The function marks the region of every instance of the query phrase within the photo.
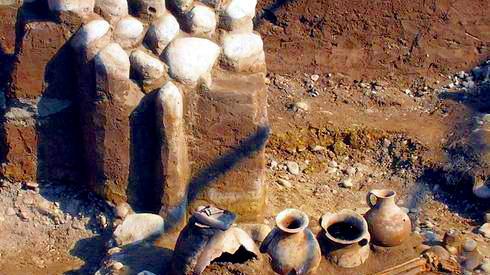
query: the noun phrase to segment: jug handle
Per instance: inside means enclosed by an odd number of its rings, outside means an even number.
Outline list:
[[[367,194],[366,199],[366,201],[369,207],[372,208],[376,205],[376,202],[374,203],[373,204],[372,199],[373,195],[375,197],[377,196],[371,191],[370,190]]]

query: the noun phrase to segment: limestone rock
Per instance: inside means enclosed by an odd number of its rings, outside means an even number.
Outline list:
[[[201,5],[195,5],[192,9],[188,14],[188,18],[190,25],[190,30],[193,35],[202,36],[208,36],[212,35],[215,31],[217,23],[215,11],[207,6]]]
[[[102,48],[109,43],[109,41],[105,42],[105,40],[111,39],[104,39],[104,42],[98,45],[97,41],[100,40],[109,34],[110,29],[110,25],[107,21],[100,19],[95,19],[82,26],[78,32],[74,35],[71,41],[71,44],[74,49],[78,51],[86,50],[91,46],[93,46],[94,50],[92,54],[93,56]]]
[[[300,169],[299,164],[293,161],[288,161],[286,164],[288,170],[291,174],[295,175],[299,175],[300,173]]]
[[[130,64],[129,57],[119,44],[115,43],[111,43],[101,50],[95,58],[95,62],[96,70],[115,77],[120,78],[129,78],[130,74]]]
[[[144,240],[150,237],[158,236],[158,235],[163,233],[164,229],[164,222],[163,218],[158,215],[152,214],[148,214],[145,213],[141,214],[132,214],[126,217],[123,223],[116,228],[114,232],[113,236],[118,245],[125,245]]]
[[[130,8],[135,16],[144,20],[152,20],[161,16],[166,12],[166,1],[162,0],[128,0],[129,4],[130,4]]]
[[[145,38],[145,42],[154,53],[158,55],[161,55],[163,51],[174,38],[179,34],[180,30],[179,24],[174,16],[171,13],[167,13],[162,16],[153,22],[148,31]]]
[[[247,1],[239,0],[231,0],[225,9],[220,21],[221,27],[227,30],[232,31],[251,32],[253,29],[253,24],[252,20],[255,15],[255,8],[257,4],[257,0],[251,0]]]
[[[193,38],[180,38],[173,41],[168,48],[166,54],[167,63],[169,66],[171,76],[181,82],[192,85],[197,83],[200,79],[205,79],[210,77],[210,73],[220,53],[220,47],[211,41],[206,39],[191,37]]]
[[[490,238],[490,223],[486,223],[482,225],[478,230],[479,233],[486,238]]]
[[[103,17],[110,22],[114,22],[123,17],[128,16],[128,4],[127,0],[95,0],[95,10]]]
[[[185,131],[183,108],[183,100],[181,92],[172,82],[168,82],[158,93],[156,104],[157,114],[157,126],[159,130],[160,149],[161,151],[160,163],[158,164],[159,180],[163,185],[162,207],[160,213],[167,221],[167,231],[174,231],[182,229],[185,224],[185,215],[187,207],[187,185],[190,173],[187,142]]]
[[[166,65],[158,59],[147,53],[141,50],[136,50],[132,52],[130,57],[131,65],[131,69],[134,73],[139,81],[140,80],[144,90],[147,91],[161,86],[168,78]]]
[[[48,0],[48,5],[50,10],[56,12],[66,12],[68,11],[83,14],[93,13],[95,2],[95,0]]]
[[[257,72],[265,69],[265,55],[263,49],[263,43],[261,37],[254,33],[230,33],[224,37],[223,43],[223,47],[226,63],[232,67],[235,71],[242,72],[248,71],[249,72]]]
[[[142,40],[144,35],[144,27],[142,23],[134,17],[128,16],[129,17],[122,18],[117,24],[115,28],[114,34],[114,38],[115,42],[119,43],[124,49],[128,49],[136,47]]]

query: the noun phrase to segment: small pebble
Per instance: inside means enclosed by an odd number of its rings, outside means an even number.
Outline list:
[[[354,176],[357,171],[356,168],[352,167],[348,167],[346,170],[346,172],[348,175],[352,177],[353,176]]]
[[[329,167],[336,168],[338,167],[338,165],[336,161],[333,160],[329,162]]]
[[[490,262],[486,262],[488,263],[483,263],[480,267],[480,268],[484,273],[485,274],[490,274]]]
[[[310,76],[311,80],[315,82],[319,80],[320,76],[316,74],[314,74]]]
[[[288,180],[282,179],[278,179],[277,182],[282,186],[286,188],[291,188],[292,186],[292,185]]]
[[[484,219],[485,223],[490,223],[490,212],[489,212],[484,215]]]
[[[300,169],[298,163],[291,161],[289,161],[286,163],[287,169],[291,174],[295,175],[299,175],[300,173]]]
[[[353,183],[351,178],[347,178],[345,179],[341,182],[341,186],[345,188],[351,188],[353,187]]]
[[[295,103],[293,108],[295,112],[296,111],[307,111],[309,110],[309,106],[308,103],[307,103],[303,101],[300,101]]]

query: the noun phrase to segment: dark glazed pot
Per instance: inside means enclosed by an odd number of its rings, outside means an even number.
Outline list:
[[[318,242],[313,234],[307,227],[309,223],[308,215],[296,209],[285,209],[276,216],[276,227],[269,234],[263,242],[260,249],[262,253],[267,252],[272,259],[272,266],[274,271],[279,274],[308,274],[312,273],[318,268],[321,258],[321,251]]]
[[[396,205],[395,200],[396,192],[389,190],[382,189],[380,190],[373,190],[367,193],[367,203],[371,208],[365,215],[373,241],[377,245],[390,247],[400,245],[411,234],[411,222],[409,217],[401,208]],[[372,200],[373,198],[377,199],[373,204]]]

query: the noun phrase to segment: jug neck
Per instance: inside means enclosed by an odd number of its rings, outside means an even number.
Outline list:
[[[392,196],[388,197],[377,197],[376,200],[376,206],[380,208],[396,206],[395,200],[395,196]]]

